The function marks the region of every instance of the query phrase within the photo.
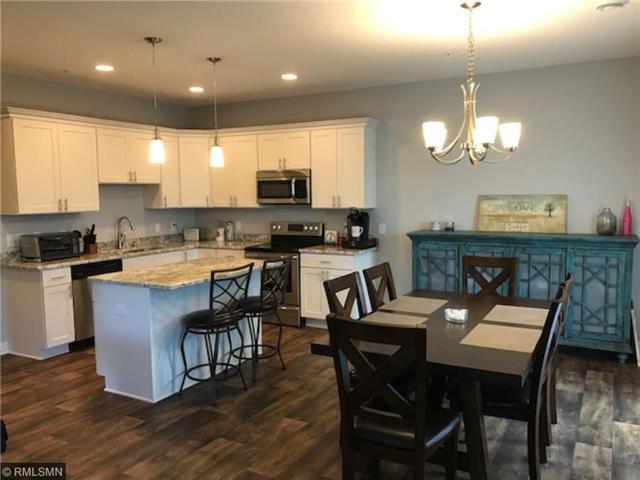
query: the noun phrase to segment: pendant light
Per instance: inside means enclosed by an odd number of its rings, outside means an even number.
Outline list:
[[[163,39],[153,36],[145,37],[145,41],[152,46],[153,85],[154,94],[153,98],[154,108],[154,137],[150,140],[148,162],[154,164],[161,164],[165,163],[165,153],[163,141],[159,135],[158,128],[157,99],[156,68],[156,60],[155,51],[156,45],[160,43]]]
[[[213,71],[213,91],[214,95],[213,112],[214,138],[214,142],[210,150],[210,167],[217,168],[224,168],[224,154],[222,146],[218,145],[218,126],[217,103],[217,87],[216,64],[222,60],[218,57],[208,57],[207,60],[212,63]]]

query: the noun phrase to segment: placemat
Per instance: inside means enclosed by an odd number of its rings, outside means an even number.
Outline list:
[[[514,351],[529,353],[533,352],[541,334],[541,330],[480,323],[467,334],[460,343],[464,345]]]
[[[527,307],[504,305],[496,305],[487,315],[483,320],[497,322],[525,325],[538,327],[542,328],[544,326],[548,312],[546,309]]]
[[[444,305],[449,302],[448,300],[429,298],[406,296],[401,296],[380,307],[381,310],[394,310],[419,315],[426,315],[430,314]]]
[[[424,324],[428,320],[427,317],[421,317],[413,315],[406,315],[400,314],[377,311],[363,318],[362,320],[373,323],[397,326],[416,326]]]

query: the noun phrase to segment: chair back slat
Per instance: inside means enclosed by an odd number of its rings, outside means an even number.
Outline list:
[[[289,258],[275,261],[265,261],[261,273],[261,294],[260,296],[262,305],[281,305],[284,301],[287,289],[290,282],[290,274],[291,264]]]
[[[550,306],[540,339],[533,353],[533,372],[532,376],[531,401],[541,404],[543,388],[552,366],[552,361],[559,342],[562,314],[564,306],[568,300],[568,287],[565,285],[561,285],[557,296]]]
[[[243,305],[246,301],[250,279],[253,271],[253,262],[244,266],[235,269],[215,270],[211,272],[211,276],[209,294],[209,309],[212,314],[212,320],[216,321],[235,320],[243,316]]]
[[[517,265],[517,259],[514,257],[495,257],[473,256],[463,256],[463,282],[462,289],[463,293],[469,293],[469,280],[475,282],[479,287],[478,295],[495,295],[502,296],[500,290],[503,284],[507,283],[507,297],[514,297]],[[491,278],[487,278],[486,270],[500,270]]]
[[[390,265],[387,261],[382,264],[363,270],[368,296],[372,311],[376,310],[385,304],[385,297],[388,297],[388,302],[397,298],[396,289]],[[378,284],[376,287],[376,280]]]
[[[354,272],[343,276],[323,282],[325,292],[328,305],[329,311],[339,317],[357,319],[364,317],[366,314],[362,297],[359,274]],[[344,301],[341,300],[340,296],[344,297]]]
[[[327,321],[338,386],[341,412],[341,435],[350,435],[359,418],[372,418],[393,427],[408,428],[414,432],[416,448],[424,447],[426,407],[426,329],[374,324],[366,322],[340,318],[334,314],[328,314]],[[362,342],[383,344],[390,348],[390,355],[377,364],[373,364],[361,350]],[[415,374],[415,401],[411,400],[393,386],[398,377],[412,370]],[[350,369],[352,367],[358,379],[357,385],[351,383]]]

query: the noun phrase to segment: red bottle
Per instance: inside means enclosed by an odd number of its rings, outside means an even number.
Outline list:
[[[632,217],[629,200],[628,199],[623,213],[622,232],[623,235],[631,235],[633,230],[632,223]]]

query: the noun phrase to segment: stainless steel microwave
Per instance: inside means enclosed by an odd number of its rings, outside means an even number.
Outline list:
[[[258,171],[256,175],[257,181],[257,200],[259,204],[292,204],[311,205],[311,169],[299,169],[297,170],[264,170]]]

